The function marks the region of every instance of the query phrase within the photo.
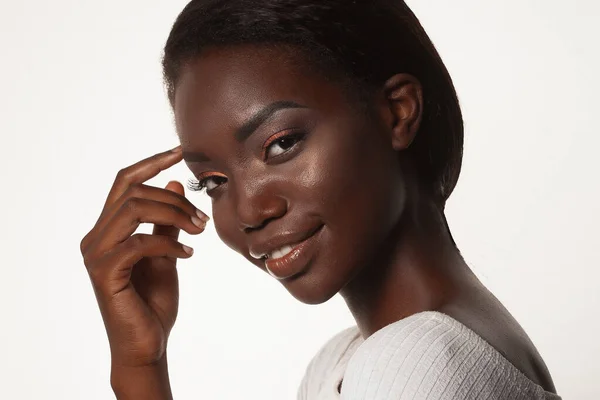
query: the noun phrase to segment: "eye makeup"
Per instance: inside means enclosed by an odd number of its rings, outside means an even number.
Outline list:
[[[251,149],[258,145],[260,149],[258,153],[254,153],[255,150],[248,150],[258,156],[266,163],[271,161],[274,163],[285,162],[293,157],[293,154],[301,142],[305,140],[309,130],[314,127],[315,119],[306,116],[306,112],[311,109],[303,109],[288,114],[282,113],[281,117],[264,123],[252,137],[248,138],[244,145]],[[209,171],[201,173],[197,178],[190,178],[187,187],[192,191],[201,191],[205,190],[209,196],[211,191],[217,189],[222,185],[227,182],[227,177],[220,173],[213,171]],[[256,142],[261,139],[260,131],[274,130],[277,125],[280,127],[287,125],[286,129],[277,129],[277,132],[268,137],[261,146]],[[275,151],[279,147],[279,152]]]

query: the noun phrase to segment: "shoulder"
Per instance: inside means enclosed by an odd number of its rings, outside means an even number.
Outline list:
[[[487,396],[491,399],[539,399],[545,399],[543,389],[529,380],[490,345],[474,332],[453,318],[438,312],[423,312],[408,317],[384,327],[365,340],[349,360],[342,388],[342,400],[370,399],[475,399]]]
[[[350,357],[363,341],[357,326],[353,326],[345,329],[336,334],[323,345],[315,355],[309,364],[308,369],[318,372],[327,371],[342,363],[346,364]]]
[[[298,391],[298,399],[309,399],[316,398],[318,393],[322,390],[324,385],[329,385],[335,386],[337,380],[341,380],[347,364],[351,356],[363,341],[357,326],[352,326],[341,331],[325,342],[313,357],[307,367]]]

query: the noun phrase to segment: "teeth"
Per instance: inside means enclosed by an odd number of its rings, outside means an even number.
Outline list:
[[[288,245],[286,246],[285,246],[280,249],[276,250],[271,253],[268,254],[268,258],[271,259],[275,259],[283,257],[288,254],[293,250],[293,246]]]

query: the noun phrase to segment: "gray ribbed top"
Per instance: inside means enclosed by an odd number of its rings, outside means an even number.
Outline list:
[[[335,336],[325,344],[310,362],[298,391],[298,400],[465,400],[478,399],[501,400],[561,400],[559,396],[545,391],[522,373],[493,347],[474,332],[450,316],[437,312],[422,312],[393,323],[376,332],[365,340],[361,337],[357,327],[348,328]],[[342,394],[337,391],[343,377]]]

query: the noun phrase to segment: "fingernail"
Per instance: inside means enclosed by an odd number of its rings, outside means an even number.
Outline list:
[[[184,250],[187,254],[192,255],[194,251],[192,248],[185,245],[182,245],[183,250]]]
[[[175,153],[181,150],[181,145],[180,145],[176,147],[171,150],[171,152],[174,152]]]
[[[200,228],[204,228],[206,226],[206,222],[203,221],[193,216],[192,215],[191,220],[194,224],[195,225]]]
[[[197,209],[196,212],[198,216],[202,221],[207,222],[210,220],[210,217],[209,217],[201,211]]]

